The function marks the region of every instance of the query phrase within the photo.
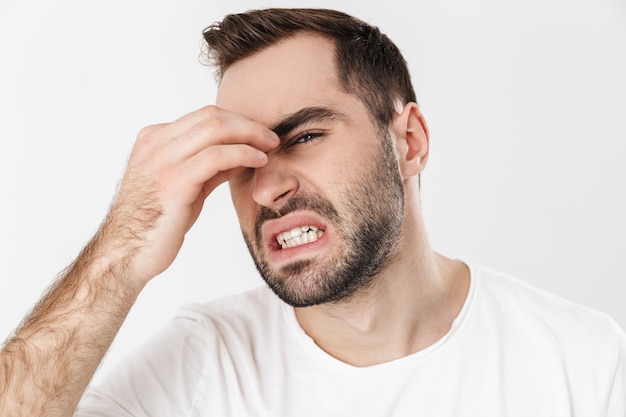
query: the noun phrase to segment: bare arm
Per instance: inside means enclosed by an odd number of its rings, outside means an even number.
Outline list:
[[[0,415],[16,417],[47,416],[71,416],[84,391],[136,298],[148,281],[166,269],[173,261],[181,247],[185,234],[197,219],[205,199],[217,186],[247,168],[261,167],[265,162],[264,153],[278,145],[278,138],[268,129],[239,115],[210,106],[187,115],[173,123],[148,127],[139,134],[117,197],[99,231],[74,262],[51,288],[0,352]]]
[[[55,283],[0,354],[0,416],[70,416],[72,412],[140,290],[129,282],[123,267],[105,259],[96,260],[88,247],[59,281]]]

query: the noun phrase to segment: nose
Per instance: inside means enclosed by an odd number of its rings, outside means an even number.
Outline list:
[[[284,162],[281,162],[278,156],[269,154],[267,163],[262,167],[255,169],[254,180],[253,197],[256,202],[261,205],[278,211],[282,205],[298,190],[298,182],[296,176],[291,173],[291,171]]]

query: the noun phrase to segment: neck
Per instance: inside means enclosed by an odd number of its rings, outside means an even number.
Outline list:
[[[465,264],[444,257],[432,251],[428,244],[420,218],[415,221],[405,223],[405,232],[400,239],[397,257],[374,279],[374,283],[367,289],[344,301],[303,308],[296,308],[296,316],[301,326],[320,348],[338,359],[355,366],[369,366],[394,360],[411,354],[430,346],[446,334],[459,313],[466,298],[469,287],[469,272]]]

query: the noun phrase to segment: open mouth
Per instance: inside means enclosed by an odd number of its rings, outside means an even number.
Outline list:
[[[300,245],[317,241],[324,233],[325,231],[315,226],[298,226],[284,232],[280,233],[275,238],[282,249],[291,248]]]

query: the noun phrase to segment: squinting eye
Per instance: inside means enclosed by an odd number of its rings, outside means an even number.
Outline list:
[[[306,133],[296,138],[293,142],[293,144],[299,144],[308,142],[322,135],[320,134],[322,133]]]

